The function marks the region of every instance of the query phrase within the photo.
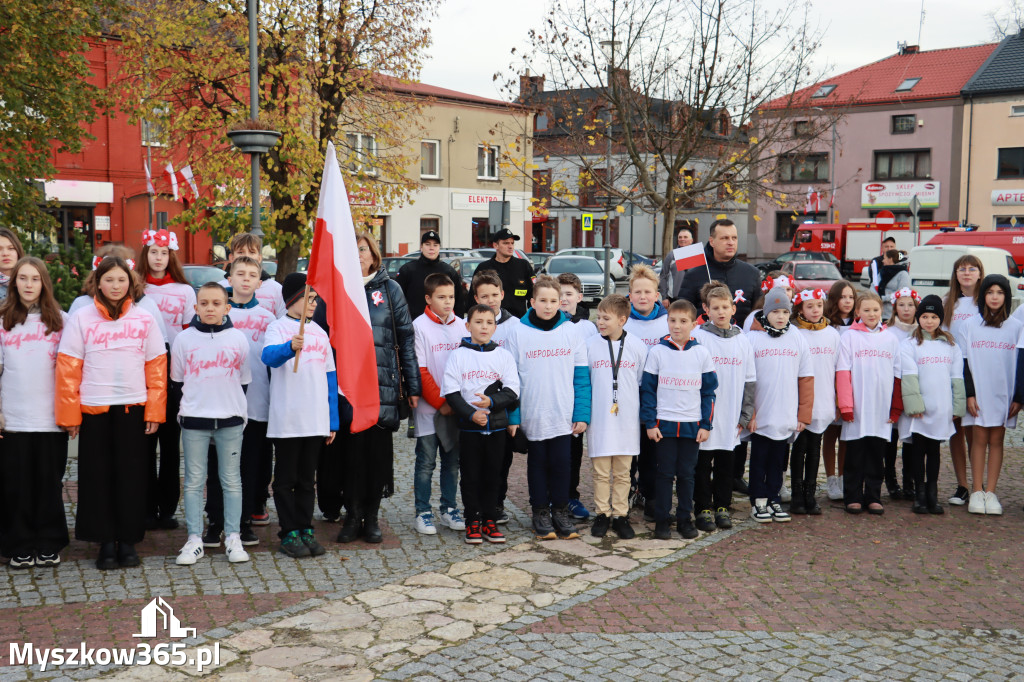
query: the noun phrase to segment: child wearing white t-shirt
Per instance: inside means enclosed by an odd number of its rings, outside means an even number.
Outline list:
[[[596,516],[590,532],[594,537],[603,537],[611,526],[620,539],[631,539],[635,533],[629,521],[630,468],[633,459],[640,451],[640,425],[633,415],[638,414],[640,406],[639,388],[648,351],[646,344],[623,329],[630,312],[629,300],[619,294],[612,294],[599,303],[597,311],[598,335],[592,336],[586,341],[592,391],[591,424],[587,432],[588,452],[593,469],[594,493]]]
[[[900,487],[895,468],[900,437],[899,433],[903,423],[909,418],[902,414],[898,423],[894,427],[885,454],[885,471],[884,475],[885,485],[890,499],[915,499],[913,479],[907,464],[909,445],[903,444],[903,461],[902,474],[904,486]],[[910,337],[917,328],[916,319],[916,308],[921,299],[917,292],[908,287],[903,287],[890,294],[891,316],[887,322],[884,333],[894,335],[901,342]]]
[[[67,461],[68,434],[57,425],[54,412],[56,356],[66,318],[54,297],[53,285],[43,261],[33,257],[23,257],[11,271],[7,296],[0,307],[0,393],[2,440],[0,451],[0,517],[4,531],[0,536],[0,553],[10,558],[9,568],[52,567],[60,563],[60,552],[69,542],[61,485]]]
[[[521,386],[520,407],[510,415],[510,433],[514,436],[520,425],[528,442],[528,485],[533,517],[533,528],[538,539],[575,538],[579,536],[567,512],[571,436],[584,433],[590,420],[591,390],[585,346],[567,316],[559,310],[560,292],[557,280],[543,275],[536,280],[530,309],[521,319],[523,324],[515,329],[506,345],[517,365]]]
[[[922,300],[916,311],[917,329],[901,343],[901,384],[904,412],[900,419],[900,438],[910,442],[909,453],[904,449],[904,459],[912,474],[915,499],[912,511],[918,514],[942,514],[944,510],[938,502],[937,482],[940,466],[940,443],[954,435],[953,419],[965,415],[966,403],[962,354],[951,334],[941,328],[943,310],[941,298],[931,294]]]
[[[995,491],[1002,465],[1005,430],[1016,426],[1016,416],[1024,400],[1024,372],[1017,371],[1024,356],[1021,321],[1010,317],[1012,291],[1008,280],[1003,275],[988,275],[978,288],[976,302],[982,312],[976,323],[966,323],[962,338],[965,348],[965,377],[968,415],[963,418],[964,426],[971,425],[973,445],[970,451],[972,490],[968,505],[969,513],[1002,515],[1002,508]]]
[[[881,298],[869,290],[858,298],[855,311],[859,319],[841,339],[839,357],[836,369],[837,402],[843,422],[841,437],[847,444],[844,473],[844,497],[846,512],[859,515],[866,508],[869,513],[879,515],[885,513],[880,501],[881,486],[884,475],[884,453],[893,425],[897,423],[902,407],[899,342],[894,335],[883,333]]]
[[[826,476],[826,492],[829,499],[834,501],[843,499],[843,488],[842,471],[845,459],[846,444],[840,440],[842,419],[837,416],[826,429],[823,438],[822,455]],[[856,291],[849,281],[842,279],[833,283],[829,291],[825,306],[825,315],[830,325],[839,332],[840,337],[848,331],[854,322],[854,310],[856,299]]]
[[[825,300],[828,294],[823,290],[804,289],[794,296],[795,326],[807,343],[813,372],[815,393],[811,421],[805,429],[799,433],[793,444],[790,457],[792,488],[791,514],[804,514],[819,515],[823,512],[815,499],[821,445],[824,432],[835,419],[835,371],[841,334],[824,317]]]
[[[306,274],[290,273],[281,287],[288,312],[267,327],[261,359],[271,369],[268,437],[274,439],[275,457],[273,492],[279,519],[280,552],[292,558],[322,555],[325,551],[313,535],[314,480],[321,447],[334,441],[339,425],[337,377],[329,338],[322,328],[310,319],[317,305],[316,293],[310,290],[306,296]]]
[[[461,343],[467,332],[465,322],[453,313],[455,302],[455,285],[445,273],[433,273],[424,279],[426,306],[423,314],[413,320],[416,353],[424,393],[414,410],[416,440],[414,478],[415,528],[419,533],[432,535],[437,533],[431,508],[430,499],[432,475],[440,452],[440,520],[452,530],[465,531],[466,525],[459,511],[456,500],[459,470],[458,438],[453,411],[446,401],[440,387],[448,357]]]
[[[476,304],[467,311],[467,326],[471,337],[462,339],[460,346],[449,354],[444,371],[441,392],[459,420],[459,460],[462,496],[466,515],[465,543],[481,545],[484,539],[492,543],[505,543],[505,538],[497,526],[496,519],[500,506],[499,498],[508,422],[508,411],[518,403],[519,377],[514,361],[509,352],[490,341],[496,328],[494,311],[488,305]]]
[[[718,382],[713,427],[708,439],[700,444],[694,489],[694,505],[698,512],[695,523],[698,530],[708,532],[720,528],[727,529],[732,527],[729,508],[731,502],[733,481],[733,454],[740,441],[740,431],[748,426],[753,415],[756,373],[752,347],[740,328],[732,323],[736,310],[734,296],[725,285],[717,281],[712,281],[702,287],[701,296],[707,322],[693,332],[694,339],[710,352],[715,365]]]
[[[267,309],[277,318],[284,316],[287,308],[283,295],[282,286],[276,279],[262,270],[262,240],[250,232],[241,232],[233,236],[229,245],[229,263],[238,257],[249,257],[261,265],[261,279],[255,295],[260,305]],[[229,286],[228,278],[219,281],[222,286]]]
[[[226,534],[225,545],[228,561],[233,563],[249,561],[240,538],[242,491],[240,469],[242,440],[247,410],[244,386],[250,383],[249,346],[244,334],[234,328],[229,317],[228,292],[217,283],[207,283],[199,289],[195,306],[196,318],[190,327],[177,336],[171,350],[171,381],[181,385],[182,400],[178,417],[184,449],[185,473],[184,503],[188,537],[176,560],[178,565],[191,565],[204,556],[202,533],[203,487],[207,477],[208,452],[211,443],[215,444],[220,485],[223,501],[223,528]]]
[[[655,496],[655,539],[671,539],[671,511],[673,483],[677,492],[676,520],[678,533],[685,539],[693,539],[699,534],[692,520],[694,480],[700,446],[711,434],[716,391],[718,382],[711,354],[691,337],[698,313],[689,301],[680,298],[670,305],[668,318],[670,335],[649,351],[641,384],[641,403],[640,416],[649,437],[656,447],[657,473]]]
[[[766,294],[762,311],[755,313],[755,319],[748,337],[753,349],[756,371],[755,412],[750,426],[751,440],[749,494],[751,502],[751,517],[759,523],[788,522],[792,518],[781,506],[781,490],[789,444],[812,422],[815,391],[814,369],[806,340],[790,323],[790,299],[784,288],[774,287]]]

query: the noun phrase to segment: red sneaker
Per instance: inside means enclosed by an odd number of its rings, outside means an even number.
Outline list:
[[[270,524],[270,516],[265,509],[262,512],[251,515],[251,525],[256,526],[266,526]]]
[[[483,540],[481,532],[481,525],[479,521],[473,521],[467,524],[465,539],[466,544],[481,544]]]
[[[483,524],[482,533],[483,537],[492,543],[505,543],[506,541],[505,537],[493,520],[488,520]]]

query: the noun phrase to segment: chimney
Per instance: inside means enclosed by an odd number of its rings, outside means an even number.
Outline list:
[[[529,101],[535,95],[544,91],[545,75],[533,76],[527,71],[524,75],[520,76],[520,90],[519,101]]]
[[[915,54],[919,53],[920,49],[918,45],[911,45],[901,44],[900,47],[899,54],[902,55]]]

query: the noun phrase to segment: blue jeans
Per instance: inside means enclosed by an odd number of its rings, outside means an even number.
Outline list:
[[[417,437],[415,452],[416,457],[414,483],[415,510],[417,515],[431,511],[430,501],[432,478],[436,463],[438,451],[440,451],[441,468],[439,477],[441,495],[440,500],[440,508],[442,512],[448,508],[456,508],[459,467],[459,452],[457,447],[451,451],[445,451],[436,434]]]
[[[241,450],[244,426],[239,425],[208,430],[181,429],[185,466],[184,507],[188,535],[203,535],[203,491],[207,476],[207,461],[209,446],[212,439],[216,447],[219,479],[223,493],[224,511],[224,533],[239,533],[242,502],[242,490],[240,470]]]

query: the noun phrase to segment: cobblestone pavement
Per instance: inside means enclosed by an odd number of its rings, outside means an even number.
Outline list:
[[[8,644],[15,642],[46,646],[136,646],[140,608],[157,596],[165,597],[185,626],[198,628],[198,636],[183,640],[191,656],[197,647],[219,646],[220,661],[203,674],[216,680],[479,680],[794,679],[1024,679],[1022,570],[1015,558],[1023,539],[1021,431],[1010,434],[1000,491],[1005,517],[976,517],[957,507],[942,517],[912,516],[907,502],[890,503],[885,517],[852,517],[829,507],[824,516],[762,527],[746,519],[747,503],[735,498],[735,529],[703,535],[695,541],[651,539],[647,525],[634,518],[637,539],[594,538],[538,543],[526,529],[525,457],[514,464],[509,500],[514,516],[505,546],[466,547],[458,533],[442,529],[435,537],[418,536],[411,524],[412,441],[396,436],[398,493],[384,504],[388,541],[381,547],[330,545],[326,557],[295,562],[271,551],[268,534],[249,564],[228,564],[219,553],[192,568],[173,565],[185,532],[156,533],[143,547],[144,563],[140,569],[102,573],[92,567],[91,547],[72,547],[60,569],[31,572],[0,571],[0,665],[0,680],[93,678],[183,680],[197,675],[195,669],[98,665],[40,672],[39,666],[8,666]],[[321,540],[330,540],[338,526],[320,523]],[[953,478],[946,466],[940,488],[948,496]],[[590,499],[590,476],[584,466],[582,499]]]

